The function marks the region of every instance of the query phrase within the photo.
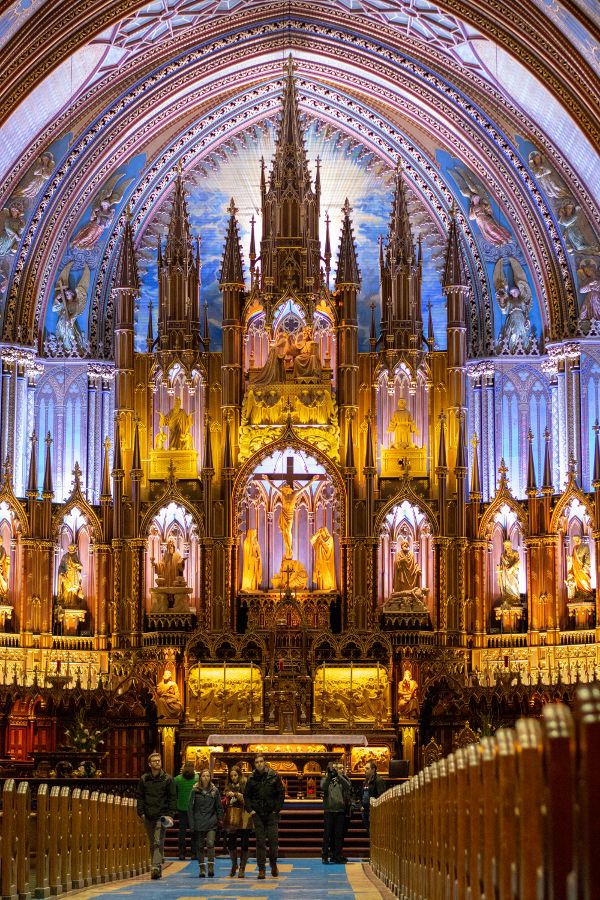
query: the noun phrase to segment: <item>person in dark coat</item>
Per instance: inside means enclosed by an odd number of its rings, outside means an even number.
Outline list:
[[[336,763],[330,762],[327,767],[327,771],[321,782],[324,810],[324,828],[322,850],[322,862],[327,865],[330,860],[335,863],[344,863],[348,861],[343,855],[343,847],[345,820],[351,805],[351,784]]]
[[[223,819],[223,808],[219,792],[211,779],[210,771],[206,769],[201,772],[199,781],[195,784],[190,794],[188,810],[188,816],[191,828],[194,833],[199,865],[199,877],[206,877],[204,862],[204,848],[206,843],[208,862],[208,877],[214,877],[215,839],[217,826]]]
[[[278,853],[278,830],[279,816],[285,800],[285,791],[281,778],[266,762],[262,754],[255,756],[255,767],[249,778],[246,786],[245,803],[247,811],[254,813],[253,820],[256,842],[256,855],[259,879],[265,879],[266,861],[266,844],[269,844],[269,860],[273,877],[278,877],[277,857]]]
[[[371,799],[380,797],[385,791],[387,787],[385,782],[381,777],[377,775],[377,768],[375,762],[368,762],[365,767],[365,780],[362,791],[362,817],[364,826],[368,833],[370,828],[370,807]]]
[[[251,814],[246,811],[244,800],[247,782],[238,765],[233,765],[230,771],[229,778],[224,791],[224,801],[227,805],[225,815],[224,827],[227,834],[227,845],[232,863],[229,877],[234,877],[237,873],[239,878],[244,878],[248,854],[251,823]],[[230,810],[236,810],[239,824],[232,824],[229,820]],[[238,837],[240,844],[239,871],[237,851]]]
[[[143,820],[148,837],[152,861],[151,878],[156,879],[161,878],[164,859],[164,846],[166,829],[173,825],[173,817],[176,811],[176,790],[174,779],[163,770],[161,755],[157,752],[151,754],[148,759],[150,771],[141,776],[137,790],[137,813]]]

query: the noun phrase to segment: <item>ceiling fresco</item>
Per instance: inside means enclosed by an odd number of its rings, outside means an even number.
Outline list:
[[[394,167],[405,166],[413,233],[423,241],[425,321],[430,302],[437,345],[445,346],[445,308],[440,289],[440,272],[451,207],[456,208],[468,265],[475,284],[472,327],[480,332],[480,353],[518,352],[502,343],[510,294],[526,311],[520,350],[581,328],[589,318],[590,289],[600,270],[600,163],[591,113],[600,93],[590,89],[598,70],[598,22],[594,4],[535,0],[524,27],[521,7],[513,9],[514,29],[504,0],[497,0],[478,16],[468,0],[435,4],[425,0],[334,0],[318,3],[276,3],[259,0],[158,0],[148,3],[117,3],[88,0],[90,24],[68,24],[79,38],[66,53],[50,13],[64,9],[54,0],[22,0],[6,5],[0,19],[0,43],[8,54],[6,115],[0,133],[3,168],[0,228],[0,311],[4,340],[26,340],[53,356],[56,351],[63,297],[69,296],[81,334],[71,355],[104,356],[111,350],[103,332],[125,203],[131,204],[144,288],[137,312],[138,343],[144,345],[149,305],[156,305],[155,243],[166,227],[175,165],[183,162],[192,222],[202,239],[202,294],[208,305],[215,349],[219,341],[219,299],[217,281],[230,196],[238,207],[242,242],[247,255],[250,216],[257,216],[259,159],[271,159],[284,59],[292,52],[296,66],[311,169],[322,158],[323,213],[330,216],[332,248],[338,243],[341,207],[348,196],[363,278],[360,322],[362,347],[368,337],[372,302],[378,303],[378,240],[387,230]],[[10,81],[24,41],[38,22],[39,48],[28,79]],[[567,39],[573,52],[561,59],[554,49]],[[538,30],[539,46],[527,48],[527,34]]]

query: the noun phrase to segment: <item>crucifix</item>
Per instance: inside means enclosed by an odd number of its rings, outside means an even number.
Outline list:
[[[270,473],[258,473],[254,475],[254,479],[266,479],[274,490],[279,493],[281,501],[281,508],[278,525],[280,531],[282,535],[284,546],[284,559],[292,560],[292,543],[294,514],[297,502],[301,494],[315,481],[326,480],[327,476],[323,474],[312,475],[294,471],[294,457],[289,455],[286,459],[286,468],[285,473],[274,472]],[[274,481],[284,482],[281,487],[277,486]],[[306,484],[296,487],[298,482],[306,482]]]

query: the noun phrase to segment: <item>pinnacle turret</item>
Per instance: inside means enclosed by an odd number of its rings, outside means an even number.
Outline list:
[[[236,219],[237,210],[232,197],[229,208],[229,221],[223,256],[223,261],[220,276],[220,285],[230,284],[244,287],[244,277],[242,251],[240,241],[237,218]]]
[[[543,478],[542,489],[547,492],[553,493],[552,467],[551,463],[550,440],[550,434],[547,428],[544,434],[545,442],[544,471]]]
[[[53,496],[52,466],[51,461],[51,448],[52,438],[49,431],[45,440],[46,444],[45,463],[44,478],[42,492],[42,496],[49,498]]]
[[[388,251],[391,258],[391,262],[397,264],[412,265],[415,260],[415,252],[408,210],[403,172],[401,168],[397,168],[395,175],[395,185],[388,239]]]
[[[37,463],[36,456],[37,438],[35,430],[34,430],[31,436],[31,449],[28,484],[26,493],[28,497],[33,498],[37,497],[38,493],[37,474]]]
[[[361,278],[357,260],[357,255],[350,215],[351,209],[347,197],[342,211],[344,215],[338,256],[338,260],[336,276],[336,287],[343,284],[353,285],[357,287],[360,286]]]
[[[165,265],[193,268],[194,264],[193,255],[193,246],[181,167],[178,167],[175,183],[175,187],[165,251]]]
[[[135,254],[131,221],[130,208],[128,204],[125,216],[125,225],[118,258],[116,266],[113,288],[117,290],[130,290],[135,292],[139,292],[140,284],[136,258]]]
[[[534,457],[533,452],[533,434],[530,428],[528,434],[528,457],[527,480],[527,492],[537,493],[537,488]]]
[[[448,291],[454,288],[465,288],[470,286],[466,274],[460,241],[460,237],[453,207],[451,214],[451,218],[445,260],[444,272],[442,284],[444,291]]]

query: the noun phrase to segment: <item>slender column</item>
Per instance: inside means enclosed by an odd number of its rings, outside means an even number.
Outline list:
[[[86,444],[86,470],[85,474],[87,495],[90,502],[94,503],[98,501],[98,480],[96,476],[96,453],[97,449],[96,442],[96,424],[97,405],[96,401],[97,387],[97,378],[88,371],[87,410],[87,432],[88,438]]]
[[[10,395],[11,373],[11,364],[8,359],[2,358],[1,362],[2,374],[1,418],[0,427],[1,444],[0,453],[0,459],[3,463],[10,451],[9,444],[9,415]]]
[[[486,435],[487,439],[482,441],[482,464],[484,500],[494,496],[495,492],[496,466],[496,439],[495,416],[495,381],[493,364],[489,364],[485,371],[485,410],[482,425],[482,435]]]
[[[15,481],[14,485],[16,496],[22,496],[25,491],[26,466],[27,456],[26,448],[27,444],[27,382],[24,364],[18,359],[15,363],[15,396],[14,411],[12,420],[14,432],[14,477]]]

